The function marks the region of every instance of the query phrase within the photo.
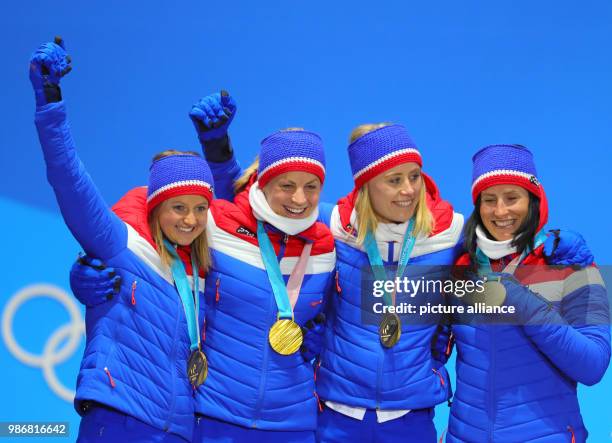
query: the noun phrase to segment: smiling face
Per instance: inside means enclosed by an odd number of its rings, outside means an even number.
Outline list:
[[[159,205],[159,209],[157,215],[160,227],[164,235],[171,242],[183,246],[189,245],[205,230],[206,226],[209,203],[203,196],[197,195],[181,195],[164,201]]]
[[[529,207],[529,195],[527,190],[517,185],[496,185],[483,190],[481,194],[480,215],[485,228],[498,241],[502,241],[511,240],[516,232],[522,224],[527,216]]]
[[[271,209],[277,214],[285,217],[297,219],[302,219],[306,218],[312,214],[318,204],[321,190],[321,183],[318,177],[313,174],[305,172],[293,171],[281,174],[269,181],[262,190]]]
[[[419,165],[413,162],[409,162],[400,165],[386,171],[378,175],[372,179],[366,184],[370,198],[370,202],[379,222],[386,223],[402,223],[408,221],[415,213],[418,204],[423,182]]]

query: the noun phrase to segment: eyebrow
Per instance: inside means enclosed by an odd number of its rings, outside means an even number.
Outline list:
[[[298,185],[293,180],[287,179],[283,179],[286,181],[282,182],[284,181],[279,182],[282,184],[287,184]],[[305,185],[312,184],[314,183],[315,185],[318,181],[318,178],[315,178],[305,183]]]
[[[403,174],[402,172],[393,172],[395,173],[391,173],[385,176],[386,177],[390,178],[391,177],[404,175]],[[418,168],[416,168],[409,171],[408,171],[407,175],[410,175],[414,173],[419,173],[422,171]]]
[[[502,192],[502,196],[515,195],[520,195],[519,191],[515,190],[510,190],[508,191]],[[483,197],[497,197],[498,195],[499,194],[493,193],[488,193],[485,191],[483,191],[482,194]]]

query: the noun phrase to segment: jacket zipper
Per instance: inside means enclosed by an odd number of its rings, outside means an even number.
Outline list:
[[[495,385],[496,359],[495,359],[496,351],[495,353],[496,343],[496,331],[495,325],[489,325],[491,332],[491,337],[489,355],[489,359],[491,363],[488,389],[489,393],[489,412],[490,416],[489,423],[489,442],[493,442],[494,426],[496,416],[495,399],[494,393]]]
[[[380,391],[381,391],[382,376],[385,357],[385,350],[379,340],[378,350],[379,348],[378,357],[377,371],[376,394],[376,409],[379,409],[381,401],[380,399],[381,395]],[[386,266],[391,265],[397,265],[398,263],[393,260],[394,247],[393,242],[388,242],[388,256],[389,260],[384,264],[386,270]],[[377,332],[378,335],[378,329]]]
[[[257,428],[257,421],[259,417],[265,389],[265,387],[267,380],[267,367],[268,363],[269,353],[268,335],[264,334],[263,360],[259,391],[252,424],[250,427]],[[274,297],[270,297],[270,302],[268,310],[268,316],[273,318],[275,302]]]
[[[172,369],[176,367],[176,353],[177,347],[176,345],[179,340],[179,334],[180,318],[184,311],[182,307],[182,301],[177,297],[178,302],[177,305],[177,314],[175,324],[175,330],[172,342],[173,344],[171,351],[170,358],[172,364],[171,367],[171,378],[172,376],[171,385],[171,398],[169,411],[167,416],[167,420],[163,429],[166,433],[169,429],[172,417],[174,412],[176,392],[176,372]]]

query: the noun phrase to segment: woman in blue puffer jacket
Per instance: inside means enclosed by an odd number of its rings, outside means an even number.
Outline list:
[[[203,275],[208,271],[210,260],[205,230],[209,205],[212,199],[212,176],[206,163],[198,154],[166,151],[157,156],[151,165],[148,191],[144,191],[144,204],[135,211],[111,210],[105,203],[77,156],[59,86],[59,79],[70,71],[70,58],[66,55],[61,38],[54,43],[47,43],[36,51],[30,62],[30,77],[35,91],[36,105],[35,121],[46,164],[48,180],[52,186],[65,221],[74,236],[88,254],[98,257],[117,270],[129,284],[129,290],[110,301],[89,305],[86,314],[87,341],[77,381],[75,408],[82,417],[78,441],[178,442],[191,440],[194,428],[193,386],[201,384],[206,376],[206,359],[200,348],[199,331],[201,318],[199,289],[203,289]]]
[[[483,148],[474,155],[472,195],[475,209],[466,225],[466,251],[457,264],[473,268],[490,280],[483,296],[468,297],[468,304],[515,309],[515,313],[475,315],[457,320],[453,327],[457,348],[457,386],[451,410],[447,442],[536,442],[540,443],[585,442],[588,434],[581,417],[577,394],[577,384],[593,385],[603,377],[610,361],[610,321],[607,294],[600,274],[594,266],[583,268],[547,266],[546,247],[542,233],[548,214],[546,196],[537,175],[531,152],[521,145],[494,145]],[[585,261],[578,254],[570,251],[567,259],[572,263]]]
[[[367,299],[362,293],[364,277],[377,265],[402,268],[408,264],[406,274],[398,269],[397,275],[420,279],[444,265],[451,265],[460,251],[463,217],[453,211],[452,206],[441,198],[433,180],[422,171],[422,157],[415,144],[402,125],[375,124],[358,126],[352,133],[348,150],[355,185],[355,189],[324,215],[336,239],[337,259],[336,290],[330,302],[324,348],[320,360],[317,383],[318,394],[327,406],[319,416],[318,440],[323,442],[358,441],[383,442],[406,441],[408,429],[412,442],[433,442],[437,438],[433,420],[433,407],[451,397],[449,378],[443,366],[433,357],[431,344],[437,333],[441,315],[433,315],[416,323],[405,316],[386,314],[374,322],[365,321],[367,312],[372,313],[371,290]],[[411,299],[407,294],[397,294],[397,301],[383,297],[384,305],[398,305],[402,302],[422,303],[421,295]],[[393,279],[396,275],[382,276],[375,275],[376,279]],[[433,302],[441,294],[431,294],[427,301]]]

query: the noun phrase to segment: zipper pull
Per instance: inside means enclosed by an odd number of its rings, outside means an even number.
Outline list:
[[[134,305],[136,304],[135,293],[135,291],[137,286],[137,282],[136,280],[132,283],[131,290],[131,304]]]
[[[112,388],[115,388],[115,383],[110,373],[110,372],[107,367],[104,367],[104,370],[107,375],[109,379],[110,384]]]

